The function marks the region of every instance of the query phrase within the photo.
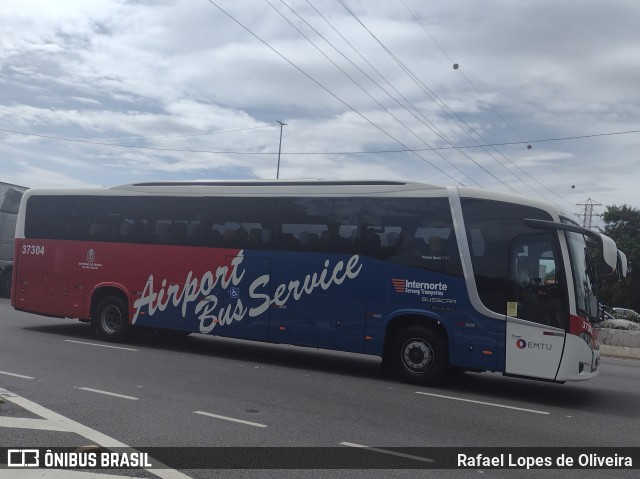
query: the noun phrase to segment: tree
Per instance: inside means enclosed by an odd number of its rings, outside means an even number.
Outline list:
[[[605,225],[603,232],[615,241],[619,250],[626,254],[628,261],[631,266],[635,265],[638,270],[635,274],[629,274],[623,281],[618,282],[608,277],[600,278],[600,294],[601,302],[610,306],[628,308],[640,312],[640,210],[626,205],[619,206],[608,206],[603,216]]]

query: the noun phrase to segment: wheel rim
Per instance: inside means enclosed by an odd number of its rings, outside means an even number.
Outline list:
[[[427,371],[432,367],[434,360],[434,353],[432,347],[423,339],[417,338],[413,338],[406,341],[403,346],[401,351],[402,357],[402,362],[405,367],[412,372],[417,373],[423,373]]]
[[[101,326],[104,331],[109,334],[116,333],[120,328],[122,324],[122,316],[121,312],[118,307],[111,305],[107,305],[103,310],[101,316]]]

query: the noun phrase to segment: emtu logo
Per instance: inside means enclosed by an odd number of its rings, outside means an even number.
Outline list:
[[[527,347],[527,343],[524,339],[520,339],[516,341],[516,345],[519,349],[523,349]]]
[[[404,279],[392,279],[392,281],[394,288],[395,292],[400,293],[405,293],[406,291],[406,280]]]

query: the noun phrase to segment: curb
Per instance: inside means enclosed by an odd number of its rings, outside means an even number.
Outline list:
[[[600,344],[600,352],[603,357],[620,358],[632,359],[636,359],[640,360],[640,348],[636,348],[624,346],[620,346],[604,345]]]
[[[640,359],[640,330],[623,330],[619,329],[601,328],[598,334],[600,346],[600,351],[602,356],[621,358]]]

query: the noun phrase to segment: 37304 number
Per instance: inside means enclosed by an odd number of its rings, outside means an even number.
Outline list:
[[[22,245],[21,252],[24,255],[44,255],[45,253],[45,247],[42,245]]]

